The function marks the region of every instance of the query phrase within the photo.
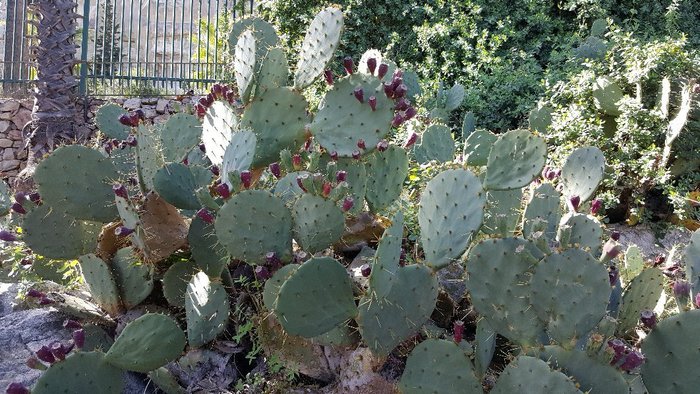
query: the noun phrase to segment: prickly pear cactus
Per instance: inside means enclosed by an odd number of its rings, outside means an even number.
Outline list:
[[[212,282],[205,272],[200,272],[192,277],[187,287],[185,299],[185,308],[187,320],[187,334],[189,346],[200,347],[216,338],[226,328],[229,316],[229,307],[228,294],[224,288],[220,283]]]
[[[141,263],[136,256],[136,252],[133,247],[126,247],[118,250],[112,259],[111,266],[116,283],[121,295],[121,300],[127,309],[131,309],[145,300],[151,293],[154,287],[153,274],[153,266]]]
[[[464,160],[468,165],[475,166],[483,166],[487,165],[490,151],[492,147],[499,137],[487,130],[476,130],[466,138],[463,152]]]
[[[248,102],[250,98],[254,84],[254,79],[256,68],[256,43],[255,36],[252,30],[245,30],[238,38],[235,48],[233,68],[235,72],[236,83],[238,87],[240,96],[244,103]]]
[[[328,7],[317,14],[307,30],[305,37],[302,43],[301,50],[296,68],[294,79],[294,87],[298,89],[303,89],[312,84],[315,79],[322,73],[326,66],[331,60],[339,43],[344,24],[342,11],[336,8]]]
[[[691,285],[691,296],[694,298],[700,291],[700,229],[694,232],[684,254],[684,261],[685,263],[687,276]]]
[[[664,281],[662,272],[656,268],[648,268],[643,270],[640,274],[632,279],[625,289],[622,298],[622,303],[618,317],[619,321],[617,331],[621,334],[625,334],[636,326],[639,320],[641,312],[645,310],[653,310],[662,294]]]
[[[225,152],[230,143],[233,133],[239,129],[239,119],[234,110],[229,104],[222,101],[215,101],[206,112],[202,125],[202,141],[205,147],[207,157],[213,165],[221,166],[222,165]]]
[[[397,279],[397,275],[401,254],[401,248],[403,237],[403,214],[399,212],[392,218],[392,225],[386,229],[378,245],[373,261],[370,279],[369,278],[371,292],[375,298],[384,298],[391,290]]]
[[[559,370],[572,378],[579,384],[578,389],[584,392],[619,393],[625,393],[629,392],[629,386],[620,372],[611,366],[587,355],[585,351],[579,350],[566,350],[558,346],[551,345],[545,347],[538,356],[543,360],[549,363],[551,367]]]
[[[111,103],[101,106],[95,114],[95,122],[100,132],[106,135],[107,137],[119,140],[124,140],[129,136],[130,128],[116,121],[122,115],[127,113],[121,106]]]
[[[560,372],[550,369],[546,362],[533,357],[521,355],[511,362],[503,371],[491,392],[495,394],[507,394],[525,391],[574,394],[583,392],[578,390],[574,381],[569,377]]]
[[[124,387],[123,371],[105,361],[105,355],[100,352],[95,351],[91,352],[77,352],[70,355],[64,360],[51,365],[41,376],[31,392],[40,394],[69,393],[91,393],[122,394]]]
[[[591,255],[599,255],[601,250],[602,244],[603,229],[598,220],[591,216],[582,214],[573,213],[569,213],[562,218],[558,228],[557,239],[560,243],[561,247],[566,248],[577,247],[586,249],[590,249]]]
[[[153,179],[153,186],[155,191],[167,202],[178,208],[188,210],[195,210],[202,207],[196,195],[196,190],[206,185],[210,179],[211,172],[198,166],[189,166],[179,163],[168,163],[157,171]]]
[[[521,219],[521,209],[523,189],[512,189],[514,190],[494,191],[487,192],[487,201],[484,213],[484,222],[481,231],[489,235],[505,237],[513,236]]]
[[[527,238],[532,239],[543,238],[548,242],[554,240],[556,236],[558,224],[561,218],[561,195],[550,183],[544,183],[533,190],[532,194],[523,214],[523,235]]]
[[[262,62],[257,78],[257,84],[256,89],[260,91],[286,86],[289,78],[289,71],[287,57],[284,51],[280,48],[270,48]]]
[[[491,148],[488,158],[484,187],[490,190],[508,190],[521,188],[527,185],[540,174],[545,164],[547,153],[546,143],[543,138],[536,136],[525,130],[513,130],[501,135]]]
[[[24,232],[24,241],[34,252],[48,258],[59,259],[74,259],[82,255],[93,251],[100,232],[100,224],[95,222],[81,221],[67,215],[58,209],[53,209],[49,204],[44,204],[33,209],[26,214],[22,224]]]
[[[345,219],[343,214],[339,207],[331,200],[326,199],[322,197],[309,194],[305,194],[296,201],[292,209],[292,215],[294,222],[294,238],[304,250],[312,254],[318,252],[327,248],[340,239],[344,232],[345,228]]]
[[[548,128],[552,122],[552,117],[553,109],[547,105],[535,108],[530,112],[529,117],[529,123],[530,129],[534,130],[540,133],[546,133]]]
[[[200,217],[195,217],[190,224],[188,235],[188,241],[193,258],[199,268],[212,278],[219,277],[230,260],[229,256],[224,247],[220,244],[216,235],[214,225],[205,222]]]
[[[415,146],[413,152],[417,162],[423,164],[434,160],[441,163],[454,160],[455,142],[450,130],[447,126],[441,125],[432,125],[426,129],[421,138],[421,143]]]
[[[187,114],[179,113],[171,116],[165,124],[161,132],[163,155],[165,162],[173,162],[178,163],[184,160],[192,149],[198,144],[201,139],[202,131],[202,126],[197,117]]]
[[[574,196],[579,196],[581,202],[586,201],[592,197],[601,181],[603,180],[605,167],[605,160],[602,151],[595,147],[584,147],[574,150],[568,157],[562,169],[561,178],[564,186],[563,195],[567,198]]]
[[[90,293],[97,304],[99,305],[112,316],[117,316],[123,309],[117,285],[113,274],[109,266],[105,261],[93,254],[89,254],[80,257],[79,261],[83,276],[90,289]]]
[[[624,94],[618,85],[614,81],[607,77],[600,77],[595,82],[593,86],[593,97],[596,107],[606,114],[615,117],[620,116],[621,112],[618,102],[624,97]]]
[[[408,174],[409,168],[409,163],[408,156],[405,150],[393,145],[383,152],[376,150],[368,156],[366,165],[367,171],[366,193],[365,197],[371,211],[376,212],[385,208],[392,204],[400,195],[405,180]]]

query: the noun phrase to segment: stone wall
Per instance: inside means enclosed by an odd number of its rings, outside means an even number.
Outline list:
[[[33,105],[33,99],[26,99],[0,98],[0,178],[11,184],[16,175],[25,167],[28,152],[24,147],[22,129],[31,119],[31,109]],[[166,122],[172,113],[179,112],[199,97],[186,97],[180,101],[172,99],[160,98],[115,98],[110,101],[122,106],[128,110],[142,109],[149,120],[157,124]],[[87,104],[82,101],[78,103],[79,110],[75,117],[77,133],[81,135],[93,135],[96,130],[94,122],[95,112],[107,101],[93,98]]]

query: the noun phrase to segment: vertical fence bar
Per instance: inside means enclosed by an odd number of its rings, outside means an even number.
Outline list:
[[[88,62],[87,58],[88,54],[89,26],[90,0],[84,0],[83,15],[83,27],[81,43],[81,52],[80,75],[79,93],[84,97],[87,96],[87,86],[88,66]]]
[[[166,53],[166,40],[168,28],[168,0],[165,0],[164,11],[164,26],[162,30],[163,31],[162,50],[161,65],[162,63],[162,76],[164,77],[161,81],[161,87],[165,90],[166,84],[165,85],[166,69],[166,63],[165,59]]]
[[[124,43],[123,36],[126,28],[124,23],[125,11],[125,0],[121,0],[121,8],[120,27],[121,31],[119,43],[119,69],[118,73],[119,77],[119,88],[120,94],[123,94],[124,88],[123,78],[124,72],[123,67],[124,69],[124,55],[122,52],[123,45]]]
[[[219,14],[220,6],[220,0],[216,0],[216,8],[214,34],[215,48],[213,56],[212,74],[214,77],[213,79],[219,80],[217,70],[218,64],[219,36],[219,18],[222,16]],[[224,10],[224,16],[226,13]]]
[[[111,91],[114,87],[115,69],[114,65],[115,49],[116,24],[117,0],[105,0],[108,1],[112,1],[112,28],[110,40],[109,55],[109,87]]]
[[[153,69],[152,74],[154,77],[158,76],[157,68],[158,42],[158,33],[160,32],[159,25],[160,20],[159,15],[160,17],[159,4],[160,0],[155,0],[156,2],[155,10],[156,14],[155,29],[154,50],[153,65]],[[154,80],[153,86],[155,87],[159,84]]]
[[[194,0],[190,0],[190,18],[189,23],[188,46],[188,55],[187,59],[188,65],[188,72],[186,75],[188,80],[192,75],[192,71],[194,65],[192,59],[192,48],[193,26],[194,2]],[[189,80],[187,85],[192,84]],[[199,85],[194,85],[197,87]]]
[[[132,71],[132,53],[133,31],[134,10],[133,6],[134,0],[130,0],[131,5],[129,9],[129,33],[128,38],[129,42],[128,47],[128,55],[127,70],[128,74],[127,81],[126,85],[128,90],[131,83]]]
[[[146,41],[145,54],[144,73],[143,75],[139,75],[139,77],[145,77],[144,84],[144,88],[148,82],[149,61],[150,43],[150,38],[151,16],[151,4],[150,0],[146,0],[147,6],[148,7],[146,12],[147,16],[146,27]],[[141,38],[139,35],[139,41]]]
[[[136,48],[137,52],[136,59],[136,83],[138,86],[139,82],[138,78],[141,74],[141,57],[140,59],[141,51],[141,38],[142,16],[142,6],[139,0],[138,14],[137,27],[137,43]]]
[[[184,42],[185,10],[185,0],[182,0],[182,8],[180,30],[180,72],[178,76],[181,80],[185,74],[184,68],[185,66],[183,59],[184,46]]]

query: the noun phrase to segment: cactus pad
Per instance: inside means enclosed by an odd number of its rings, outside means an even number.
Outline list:
[[[477,323],[475,337],[475,355],[474,359],[477,372],[481,377],[486,372],[493,358],[496,347],[496,339],[497,335],[490,325],[487,320],[482,318]]]
[[[588,253],[579,249],[570,249],[560,253],[555,253],[548,256],[536,266],[530,285],[531,291],[530,298],[533,306],[540,318],[547,326],[547,331],[550,337],[566,348],[573,346],[578,339],[586,335],[605,315],[610,295],[610,287],[607,269]]]
[[[315,257],[301,265],[284,283],[280,288],[275,309],[275,313],[287,333],[309,338],[326,333],[346,320],[355,316],[357,309],[355,305],[350,279],[343,265],[329,257]]]
[[[441,163],[454,160],[455,142],[449,127],[437,124],[429,126],[423,133],[420,144],[416,145],[413,151],[416,162],[423,164],[434,160]]]
[[[121,294],[121,299],[127,309],[131,309],[145,300],[151,293],[154,287],[153,278],[153,266],[145,264],[139,262],[132,247],[126,247],[118,250],[112,260],[112,268],[114,273],[114,277]]]
[[[192,257],[199,268],[212,278],[220,276],[223,270],[227,265],[230,259],[224,247],[218,241],[213,224],[208,224],[198,217],[194,217],[191,223],[188,234],[188,240]]]
[[[476,130],[466,138],[463,153],[464,159],[467,164],[473,166],[483,166],[487,165],[489,154],[492,147],[499,137],[487,130]]]
[[[601,246],[603,231],[601,224],[594,217],[583,214],[569,213],[562,218],[558,229],[557,238],[563,248],[579,247],[585,249],[590,249],[591,255],[599,255],[601,250]]]
[[[189,166],[179,163],[168,163],[157,171],[153,179],[154,190],[167,202],[178,208],[188,210],[195,210],[201,207],[196,195],[196,190],[200,187],[205,186],[198,183]]]
[[[59,259],[74,259],[79,256],[94,250],[100,231],[100,224],[95,222],[78,221],[62,212],[52,208],[47,203],[33,209],[26,214],[22,224],[24,236],[24,242],[36,253],[48,258]]]
[[[240,34],[236,43],[233,63],[233,67],[235,75],[236,84],[238,87],[239,94],[244,103],[248,103],[254,84],[254,78],[257,67],[256,62],[256,43],[255,36],[252,30],[247,30]]]
[[[199,270],[198,266],[191,261],[177,261],[168,268],[164,275],[162,280],[163,294],[170,305],[182,308],[185,304],[185,296],[188,284],[192,278]]]
[[[481,229],[485,234],[496,235],[503,237],[513,236],[521,217],[521,208],[523,192],[521,188],[512,190],[496,191],[488,191],[486,205],[484,213],[484,222]]]
[[[684,259],[687,277],[691,285],[691,296],[694,298],[700,291],[700,229],[697,229],[692,235],[684,254]]]
[[[367,191],[368,176],[367,171],[367,166],[362,161],[349,158],[341,158],[336,163],[336,171],[346,171],[346,180],[350,194],[354,200],[354,205],[349,212],[352,214],[356,214],[363,210],[364,206],[363,200],[364,201]]]
[[[482,391],[481,384],[474,372],[473,364],[461,348],[453,342],[437,339],[428,339],[416,346],[411,353],[406,362],[406,367],[399,383],[399,389],[403,394],[459,393],[470,394]]]
[[[294,87],[297,89],[303,89],[312,84],[315,79],[321,74],[331,60],[340,41],[341,34],[343,29],[343,12],[336,8],[328,7],[318,13],[308,28],[302,44],[301,50],[296,68],[294,80]]]
[[[532,242],[518,238],[502,238],[482,241],[471,248],[467,261],[468,280],[467,287],[471,294],[471,299],[475,308],[489,323],[494,330],[514,342],[526,345],[532,345],[544,330],[544,325],[540,320],[529,298],[532,293],[530,282],[531,269],[542,259],[543,254]]]
[[[434,177],[427,185],[421,196],[418,220],[421,231],[421,240],[425,254],[425,264],[436,269],[442,268],[461,255],[467,248],[472,236],[482,224],[484,207],[486,202],[486,195],[482,189],[479,180],[471,172],[464,170],[446,170]]]
[[[290,211],[285,207],[283,201],[268,192],[260,190],[246,190],[234,196],[220,209],[215,224],[216,233],[220,243],[224,245],[233,258],[245,261],[250,264],[264,263],[265,253],[274,252],[283,260],[287,260],[291,256],[292,236],[292,219]]]
[[[563,195],[567,198],[574,196],[579,196],[582,203],[592,197],[599,184],[603,180],[605,168],[605,159],[601,150],[595,147],[583,147],[575,150],[568,157],[562,169],[561,178],[564,186]]]
[[[222,166],[224,155],[227,147],[228,147],[234,131],[237,131],[239,126],[239,120],[233,109],[229,104],[222,101],[215,101],[209,108],[205,114],[202,126],[202,138],[206,151],[206,155],[213,165]]]
[[[635,328],[639,320],[641,312],[645,310],[653,310],[659,300],[663,291],[664,279],[662,272],[656,268],[648,268],[643,270],[640,274],[630,281],[625,290],[622,297],[622,303],[618,317],[619,322],[617,332],[623,335]]]
[[[534,239],[542,237],[547,241],[551,241],[555,239],[558,225],[561,217],[560,204],[561,195],[550,183],[544,183],[535,189],[525,209],[523,220],[523,235],[529,239]]]
[[[145,373],[156,369],[178,358],[185,347],[186,341],[184,333],[173,319],[164,315],[150,313],[142,316],[127,325],[106,354],[105,359],[110,364],[126,370]]]
[[[274,188],[274,195],[278,197],[284,201],[284,203],[289,203],[295,200],[299,196],[304,194],[304,192],[298,185],[297,180],[296,182],[297,177],[310,173],[304,171],[294,172],[289,173],[277,181],[277,182]]]
[[[122,309],[118,288],[111,270],[108,264],[94,254],[90,254],[79,257],[79,261],[84,280],[89,287],[91,296],[96,303],[109,314],[113,316],[118,316]]]
[[[257,139],[254,133],[248,130],[242,130],[233,134],[229,145],[226,149],[221,170],[221,179],[222,183],[229,183],[229,173],[236,171],[239,173],[250,168],[256,151]]]
[[[50,156],[39,163],[34,174],[34,180],[38,186],[38,190],[44,202],[57,208],[75,218],[94,221],[108,222],[116,218],[118,214],[115,206],[111,184],[118,176],[116,169],[109,159],[102,156],[98,151],[78,145],[62,146],[55,150]],[[65,175],[70,172],[70,176]]]
[[[536,136],[525,130],[513,130],[499,136],[498,140],[493,144],[488,159],[484,187],[491,190],[508,190],[524,187],[539,175],[544,167],[547,154],[547,147],[543,138]]]
[[[554,112],[552,108],[546,105],[535,108],[530,112],[529,117],[529,128],[542,134],[546,134],[547,131],[552,122],[552,113]]]
[[[202,130],[201,124],[196,116],[182,113],[172,115],[165,124],[161,134],[164,161],[169,162],[174,162],[178,163],[185,159],[190,151],[197,145],[201,138]]]
[[[41,375],[31,393],[42,394],[69,393],[89,393],[122,394],[124,387],[123,371],[105,362],[105,355],[100,352],[75,352],[64,360],[52,365]]]
[[[254,99],[246,110],[241,121],[241,126],[253,131],[257,138],[257,146],[252,165],[253,168],[260,168],[279,160],[280,151],[284,149],[295,151],[302,145],[306,137],[305,127],[308,121],[306,109],[308,105],[303,96],[287,87],[269,89]]]
[[[282,267],[274,273],[274,275],[265,282],[263,294],[263,302],[266,308],[271,311],[275,309],[280,288],[289,277],[298,269],[299,265],[295,264],[289,264]]]
[[[620,372],[611,366],[588,356],[585,351],[577,350],[566,350],[558,346],[552,345],[545,346],[543,351],[539,355],[541,359],[549,363],[552,368],[561,370],[563,373],[573,378],[578,384],[578,389],[584,392],[617,393],[629,393],[629,387],[625,380]]]
[[[289,71],[286,54],[282,48],[271,48],[267,53],[261,64],[260,70],[257,76],[257,84],[256,89],[259,91],[263,91],[284,86],[286,86],[289,78]]]
[[[371,291],[374,297],[379,298],[386,297],[397,279],[397,273],[399,266],[403,236],[403,214],[399,212],[392,218],[392,225],[386,229],[380,241],[373,259],[371,274],[369,281]]]
[[[360,74],[353,74],[336,82],[331,89],[327,92],[319,106],[319,110],[310,126],[311,131],[320,145],[329,152],[335,152],[342,157],[350,157],[358,148],[358,143],[360,139],[364,140],[367,149],[373,149],[379,141],[383,139],[390,130],[394,113],[393,108],[395,103],[386,96],[383,90],[382,84],[377,77]],[[355,98],[353,93],[356,88],[361,88],[364,93],[364,102],[360,102]],[[376,110],[373,110],[367,102],[370,96],[376,96]]]
[[[229,304],[228,295],[223,286],[219,283],[211,282],[206,273],[200,272],[192,277],[188,285],[185,300],[185,306],[187,321],[187,336],[189,345],[193,347],[200,347],[216,338],[220,333],[224,331],[227,325],[229,314]]]
[[[504,369],[491,393],[498,394],[507,394],[519,392],[562,393],[577,394],[583,393],[578,390],[575,383],[567,376],[560,372],[551,370],[549,366],[543,361],[533,357],[521,355],[513,361]]]
[[[302,249],[312,254],[324,250],[340,239],[344,232],[345,228],[345,219],[343,213],[333,201],[309,194],[305,194],[301,198],[297,200],[292,209],[292,214],[294,221],[294,238],[298,242]]]
[[[404,182],[408,174],[409,161],[406,151],[395,145],[391,145],[388,149],[383,152],[376,150],[368,156],[366,166],[367,172],[366,193],[365,197],[369,206],[371,211],[376,212],[389,206],[400,196]]]
[[[593,90],[592,94],[596,107],[606,114],[615,117],[620,115],[621,111],[618,103],[624,96],[624,94],[618,85],[614,81],[607,77],[599,77],[592,86]]]
[[[166,394],[187,394],[187,391],[181,387],[177,380],[169,370],[165,367],[161,367],[148,373],[149,378],[160,390]]]
[[[232,25],[229,37],[229,47],[232,52],[236,48],[240,35],[244,32],[249,30],[253,33],[256,44],[256,58],[263,58],[269,49],[278,45],[279,39],[273,25],[263,19],[256,17],[247,17],[238,20]]]
[[[130,131],[130,127],[122,124],[117,120],[121,117],[120,116],[127,113],[121,106],[112,103],[108,103],[99,108],[95,114],[95,122],[100,132],[101,132],[106,136],[113,139],[122,140],[126,139],[128,136]]]

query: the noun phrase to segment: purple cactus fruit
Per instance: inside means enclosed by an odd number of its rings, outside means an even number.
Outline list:
[[[189,160],[187,157],[182,160],[182,164],[185,164],[183,165],[188,166],[189,162]]]
[[[216,186],[216,191],[218,195],[225,199],[227,199],[231,196],[231,192],[227,183],[220,183],[220,184]]]
[[[602,208],[603,204],[602,200],[596,199],[594,199],[591,203],[591,209],[590,211],[592,215],[596,215],[600,210]]]
[[[269,168],[270,173],[278,179],[281,177],[281,167],[279,163],[278,162],[274,162],[270,164],[268,168]]]
[[[312,142],[312,137],[311,137],[307,139],[306,138],[304,145],[304,151],[311,152]]]
[[[354,63],[353,59],[349,56],[343,59],[343,65],[348,75],[349,75],[353,74],[354,70]]]
[[[609,281],[611,286],[615,286],[615,285],[619,278],[619,271],[615,265],[612,265],[608,267],[608,269]]]
[[[73,331],[72,335],[73,341],[75,345],[78,349],[82,349],[84,345],[85,339],[85,333],[83,329],[79,329],[74,331]]]
[[[411,119],[416,116],[417,112],[417,110],[413,107],[411,106],[404,111],[404,121],[407,121]]]
[[[322,193],[323,197],[328,197],[330,194],[332,190],[332,186],[330,182],[324,182],[323,186],[322,187]]]
[[[51,343],[50,348],[52,353],[56,359],[60,360],[64,360],[67,352],[67,350],[61,342],[56,341]]]
[[[338,159],[338,155],[337,151],[331,151],[329,154],[330,157],[332,161],[337,161]]]
[[[142,121],[146,119],[144,111],[140,110],[142,109],[138,109],[133,112],[133,116],[135,116],[138,120],[142,120]]]
[[[393,99],[394,97],[394,90],[392,85],[390,82],[387,82],[383,83],[383,89],[385,94],[388,98]]]
[[[296,182],[298,186],[303,192],[307,192],[307,190],[303,184],[303,178],[301,177],[308,177],[308,175],[303,175],[305,176],[297,176],[296,178]]]
[[[379,79],[383,79],[386,74],[387,74],[389,68],[387,63],[381,63],[378,68],[378,72],[377,75]]]
[[[30,266],[33,264],[33,260],[31,258],[27,257],[24,258],[20,260],[20,265],[25,266]]]
[[[345,212],[349,211],[354,205],[354,200],[350,195],[343,200],[342,207],[342,211]]]
[[[300,154],[296,154],[292,156],[292,162],[294,169],[298,171],[299,170],[302,168],[302,159]]]
[[[48,346],[44,345],[35,353],[37,358],[42,361],[48,363],[54,363],[56,360],[51,350]]]
[[[198,147],[202,153],[206,153],[206,148],[204,143],[200,143],[198,146]]]
[[[411,132],[407,138],[404,144],[404,148],[406,148],[406,149],[410,147],[417,142],[418,136],[418,134],[414,132]]]
[[[347,178],[347,172],[343,170],[340,170],[336,172],[336,181],[340,183],[340,182],[344,182]]]
[[[368,59],[367,60],[367,67],[371,75],[373,75],[375,72],[377,65],[377,59],[375,58],[370,58]]]
[[[394,108],[398,111],[405,111],[410,105],[410,101],[403,97],[397,100]]]
[[[213,165],[209,168],[213,175],[218,176],[220,175],[220,170],[218,166],[217,165]]]
[[[198,102],[195,106],[195,112],[197,116],[197,117],[202,118],[205,116],[206,112],[206,107],[199,103]]]
[[[617,257],[621,252],[621,248],[614,240],[610,239],[604,244],[602,252],[603,256],[602,260],[606,262],[611,260]]]
[[[334,81],[334,79],[332,71],[330,69],[326,69],[324,72],[324,76],[325,78],[326,84],[330,86],[333,85]]]
[[[114,230],[115,235],[119,237],[124,237],[129,235],[133,233],[136,230],[127,227],[125,226],[121,226]]]
[[[41,201],[41,197],[39,193],[37,192],[33,192],[28,195],[30,201],[35,203],[37,204]]]
[[[365,262],[360,268],[361,275],[366,278],[370,276],[372,268],[370,264],[366,263]]]
[[[12,233],[6,230],[1,230],[0,233],[0,240],[7,242],[15,242],[17,239],[17,237]]]
[[[261,281],[264,281],[268,279],[272,276],[268,268],[264,266],[260,265],[261,266],[256,266],[254,270],[256,278]]]
[[[128,114],[122,114],[118,119],[119,123],[120,123],[125,126],[134,127],[135,127],[139,124],[137,122],[135,125],[132,116]]]
[[[21,203],[27,199],[27,197],[26,193],[22,192],[16,192],[14,196],[15,201],[21,204]]]
[[[19,214],[26,214],[26,211],[22,204],[16,202],[12,204],[11,209],[13,211]]]
[[[394,96],[398,98],[404,97],[408,90],[406,85],[402,83],[401,82],[394,90]]]
[[[126,199],[130,198],[128,196],[128,192],[126,188],[123,184],[115,184],[111,187],[115,195],[122,198]]]
[[[27,359],[26,364],[30,369],[42,370],[46,370],[47,368],[44,364],[39,361],[39,359],[34,356],[31,356]]]
[[[196,216],[206,223],[211,224],[215,221],[215,219],[213,215],[210,211],[205,208],[202,208],[197,211]]]
[[[220,95],[221,97],[222,92],[222,88],[221,84],[217,83],[213,85],[211,89],[211,93],[216,97],[219,98]]]
[[[357,143],[357,147],[360,149],[366,149],[366,144],[364,140],[365,139],[359,139]]]
[[[35,289],[31,289],[27,291],[26,296],[29,297],[36,298],[40,298],[45,297],[45,294],[42,292]]]
[[[215,98],[210,92],[208,95],[207,93],[206,99],[207,107],[209,107],[214,103],[215,99]]]
[[[13,382],[8,385],[6,389],[6,394],[30,394],[30,390],[21,383],[15,382]]]
[[[136,136],[132,135],[130,135],[126,138],[125,143],[125,144],[132,147],[137,146],[137,141]]]
[[[655,258],[653,263],[651,264],[655,267],[657,267],[664,263],[666,261],[666,257],[663,255],[657,255]]]
[[[386,140],[382,140],[377,143],[376,148],[379,152],[383,152],[387,150],[389,146],[388,142]]]
[[[581,201],[580,196],[574,195],[575,196],[571,196],[568,200],[567,203],[569,207],[573,212],[577,212]]]
[[[51,299],[46,296],[44,296],[39,299],[39,305],[49,305],[54,303],[54,300]]]
[[[249,170],[245,170],[240,173],[240,179],[244,188],[247,189],[251,186],[252,182],[252,174]]]
[[[229,90],[226,94],[226,100],[231,104],[233,104],[235,100],[235,92],[231,90]]]
[[[453,322],[453,330],[454,334],[453,335],[455,343],[459,343],[458,344],[462,341],[464,332],[464,322],[460,320]]]
[[[68,329],[80,329],[82,328],[82,324],[76,320],[68,319],[64,321],[63,326],[64,327]]]
[[[619,231],[614,231],[612,232],[611,233],[610,238],[615,241],[619,241],[621,235]]]
[[[113,148],[113,147],[110,141],[103,143],[102,147],[108,155],[110,155]]]
[[[694,303],[696,308],[699,309],[700,309],[700,293],[697,293],[695,296]]]
[[[352,153],[352,158],[358,160],[359,160],[361,156],[361,152],[358,150],[354,150]]]
[[[392,76],[392,80],[402,79],[403,75],[403,73],[400,69],[396,69],[393,74]]]
[[[626,344],[621,340],[617,338],[608,341],[608,346],[613,349],[615,353],[617,353],[622,354],[627,348]]]
[[[404,120],[403,116],[399,113],[396,113],[393,119],[392,120],[392,127],[396,128],[400,126],[404,121]]]
[[[643,364],[645,360],[645,358],[641,352],[634,350],[629,352],[626,357],[620,368],[625,371],[629,372],[637,368]]]
[[[687,280],[680,279],[673,282],[672,287],[674,296],[679,297],[687,297],[690,292],[690,284]]]
[[[368,102],[372,111],[376,111],[377,101],[376,96],[370,96],[368,100]]]
[[[655,313],[653,311],[649,310],[645,310],[640,313],[640,320],[644,326],[650,329],[652,329],[656,326],[657,322],[657,318]]]
[[[358,87],[354,89],[353,94],[355,97],[360,103],[364,103],[364,93],[362,88],[360,87]]]
[[[282,262],[275,252],[271,251],[271,252],[266,253],[265,258],[268,265],[272,270],[276,270],[280,268],[282,266]]]

